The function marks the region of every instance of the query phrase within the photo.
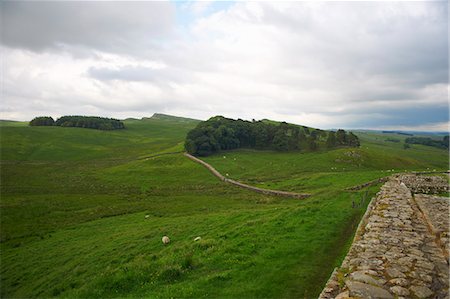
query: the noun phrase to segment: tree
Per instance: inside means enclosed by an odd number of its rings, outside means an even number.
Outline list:
[[[347,145],[346,134],[345,130],[339,129],[336,133],[336,141],[337,145]]]
[[[315,139],[313,136],[309,136],[307,139],[307,143],[309,150],[313,151],[317,150],[318,147]]]
[[[359,147],[360,145],[360,143],[358,137],[351,132],[349,132],[349,133],[346,137],[347,145],[354,147]]]
[[[96,129],[105,130],[110,130],[123,129],[125,128],[124,123],[116,119],[99,117],[89,116],[63,116],[56,120],[55,123],[56,126],[69,127],[76,127]]]
[[[185,142],[185,150],[193,155],[206,156],[222,150],[228,150],[243,147],[261,149],[270,149],[278,151],[294,151],[303,148],[311,150],[317,150],[321,144],[325,143],[326,132],[322,130],[309,129],[306,127],[302,127],[284,122],[277,124],[272,122],[235,120],[219,116],[215,116],[204,122],[199,123],[196,128],[188,132]],[[350,145],[355,146],[359,145],[359,141],[356,135],[351,133],[347,136],[345,130],[338,130],[337,133],[332,132],[328,134],[327,147],[332,148],[338,145],[345,146]],[[308,137],[304,134],[306,132],[310,133]],[[340,143],[338,141],[337,135],[339,133]]]
[[[331,131],[328,133],[328,137],[326,143],[327,148],[334,148],[336,145],[336,136],[335,132]]]
[[[296,150],[300,149],[300,141],[299,137],[300,131],[298,127],[297,126],[293,126],[291,127],[290,136],[288,140],[288,150]]]
[[[444,147],[448,149],[449,147],[449,135],[448,135],[444,137],[442,143]]]
[[[286,137],[286,134],[284,130],[282,129],[281,129],[276,132],[272,142],[273,146],[274,149],[280,151],[286,151],[289,149],[288,140]]]

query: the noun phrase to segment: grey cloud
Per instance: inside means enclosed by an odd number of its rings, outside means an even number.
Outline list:
[[[135,82],[151,82],[162,86],[167,87],[168,83],[175,82],[179,84],[184,83],[192,82],[193,76],[192,72],[190,75],[183,69],[177,69],[172,67],[162,68],[162,69],[139,66],[124,66],[118,68],[96,67],[92,67],[88,69],[87,74],[89,76],[100,81],[111,81],[115,80]]]
[[[126,66],[119,69],[102,68],[92,67],[88,71],[88,75],[98,80],[103,81],[117,80],[130,81],[154,81],[156,76],[154,72],[159,72],[151,68],[143,67]]]
[[[173,28],[174,14],[173,4],[169,2],[131,2],[101,1],[65,2],[2,1],[1,5],[2,11],[2,44],[11,47],[27,49],[33,51],[40,51],[58,48],[64,48],[64,45],[79,46],[100,50],[114,52],[122,52],[145,51],[145,47],[157,47],[157,39],[163,39],[169,36]]]
[[[443,2],[426,3],[422,2],[395,3],[353,2],[322,2],[320,8],[312,7],[307,3],[294,3],[294,9],[280,12],[267,3],[263,4],[264,12],[263,23],[288,30],[296,41],[285,45],[286,67],[302,67],[305,58],[318,60],[316,65],[350,80],[357,75],[363,75],[365,79],[376,76],[385,76],[400,83],[423,86],[430,83],[448,83],[448,32],[447,3]]]
[[[448,107],[437,106],[439,107],[406,107],[394,109],[384,109],[381,114],[378,113],[381,117],[373,117],[378,111],[374,111],[368,112],[364,118],[356,118],[354,119],[350,118],[346,120],[346,125],[353,128],[389,126],[414,126],[419,124],[442,123],[448,122]]]
[[[443,91],[448,85],[448,29],[447,2],[323,2],[319,4],[302,2],[283,2],[286,8],[280,9],[277,2],[238,2],[215,15],[207,15],[191,24],[174,25],[174,4],[170,2],[45,2],[3,2],[3,44],[16,53],[14,63],[8,66],[12,72],[6,72],[5,99],[10,110],[17,106],[17,112],[43,108],[45,100],[52,111],[69,111],[76,106],[112,115],[138,116],[158,111],[203,118],[222,113],[230,117],[273,118],[322,127],[360,127],[441,122],[448,120],[446,98]],[[79,76],[58,84],[54,68],[41,76],[35,75],[52,66],[52,57],[60,57],[62,50],[80,58],[93,51],[118,53],[116,62],[101,54],[97,57],[91,54]],[[20,52],[13,47],[33,50],[27,60],[30,68],[24,67]],[[145,61],[160,62],[165,68],[149,68]],[[16,76],[17,68],[31,77]],[[22,105],[26,98],[41,100]],[[46,63],[36,63],[41,59],[47,59]]]

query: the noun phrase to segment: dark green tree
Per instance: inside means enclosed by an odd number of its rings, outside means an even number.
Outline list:
[[[56,126],[69,127],[76,127],[96,129],[103,130],[110,130],[123,129],[125,128],[124,123],[116,119],[99,117],[89,116],[63,116],[56,120],[55,123]]]
[[[336,133],[336,144],[339,145],[347,145],[346,134],[345,130],[339,129]]]
[[[285,122],[277,124],[266,121],[245,121],[240,119],[236,120],[231,119],[220,116],[215,116],[204,122],[199,123],[196,127],[187,134],[185,145],[186,151],[194,155],[205,156],[215,153],[221,150],[229,150],[239,148],[250,148],[281,151],[294,151],[302,148],[312,150],[317,150],[325,141],[326,133],[322,130],[315,130],[286,123]],[[336,133],[330,133],[327,147],[332,148],[336,146],[348,146],[348,141],[354,146],[359,143],[357,136],[350,134],[347,136],[344,130],[338,130],[341,135],[341,143],[338,142],[336,136],[333,143],[333,137]],[[305,136],[305,131],[309,132],[309,136]]]
[[[318,149],[317,143],[316,142],[315,137],[311,136],[310,135],[307,139],[307,143],[308,147],[309,150],[314,151]]]
[[[41,117],[37,117],[31,120],[29,123],[30,126],[53,126],[55,122],[53,118],[51,117],[47,117],[43,116]]]
[[[336,136],[335,132],[331,131],[328,133],[328,137],[326,143],[327,148],[334,148],[336,145]]]
[[[347,145],[351,146],[352,147],[359,147],[360,145],[360,143],[358,137],[351,132],[350,131],[346,137]]]

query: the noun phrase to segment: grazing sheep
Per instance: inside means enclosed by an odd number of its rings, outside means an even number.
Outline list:
[[[163,244],[167,244],[170,243],[170,240],[168,236],[163,236],[162,239]]]
[[[201,240],[201,237],[199,236],[195,238],[194,241],[198,241]]]
[[[145,219],[148,219],[150,216],[151,215],[145,215]]]

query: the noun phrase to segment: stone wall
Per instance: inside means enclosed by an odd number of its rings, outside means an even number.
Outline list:
[[[413,195],[404,181],[413,186],[417,186],[416,190],[421,190],[420,182],[431,182],[424,178],[415,180],[408,176],[401,175],[391,177],[382,187],[363,218],[357,231],[352,245],[341,266],[334,271],[319,298],[323,299],[336,298],[448,298],[448,268],[449,264],[446,254],[448,239],[443,239],[433,231],[433,227],[438,226],[437,230],[444,229],[448,237],[448,226],[440,224],[440,217],[448,216],[449,200],[445,197],[439,205],[429,201],[434,199]],[[430,179],[440,184],[437,180]],[[422,205],[423,200],[427,202]]]
[[[359,185],[348,188],[345,190],[354,191],[360,190],[366,187],[376,185],[380,183],[386,183],[384,182],[388,181],[389,177],[381,177],[383,178],[376,179]]]
[[[435,194],[449,192],[449,186],[448,179],[442,176],[433,175],[435,176],[428,175],[414,174],[404,174],[398,176],[401,181],[414,193]]]
[[[304,194],[284,191],[276,190],[265,189],[253,186],[248,185],[225,177],[221,174],[213,167],[209,164],[200,159],[197,158],[187,153],[183,154],[190,159],[202,165],[208,169],[213,175],[217,177],[221,180],[239,187],[244,188],[256,192],[268,195],[282,196],[287,197],[291,197],[295,198],[302,199],[306,198],[310,196],[310,194]]]

